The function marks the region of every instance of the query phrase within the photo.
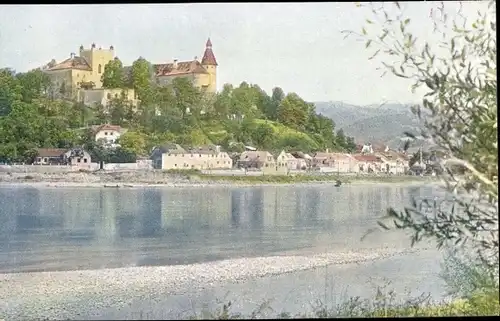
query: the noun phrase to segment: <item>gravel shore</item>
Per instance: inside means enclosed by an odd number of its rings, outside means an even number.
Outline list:
[[[213,180],[201,179],[195,175],[191,176],[177,175],[162,171],[124,171],[110,172],[106,171],[102,172],[95,172],[43,173],[0,173],[0,186],[62,187],[105,187],[103,186],[128,188],[139,187],[206,187],[213,186],[224,187],[275,186],[332,185],[336,182],[334,177],[331,181],[308,181],[288,183],[256,182]],[[375,177],[368,177],[364,179],[357,177],[346,184],[352,185],[369,184],[410,186],[432,184],[436,184],[436,181],[428,180],[416,180],[408,179],[406,182],[396,178],[392,182],[384,176],[381,181],[377,181]]]
[[[400,249],[387,249],[374,251],[340,252],[301,256],[283,256],[236,259],[189,265],[150,267],[132,267],[112,269],[54,272],[18,273],[0,274],[0,318],[7,320],[91,318],[97,316],[104,309],[111,308],[118,309],[125,308],[138,298],[155,301],[169,295],[182,293],[188,290],[202,289],[218,284],[240,282],[254,278],[277,275],[322,267],[327,265],[368,262],[424,250],[426,248]]]

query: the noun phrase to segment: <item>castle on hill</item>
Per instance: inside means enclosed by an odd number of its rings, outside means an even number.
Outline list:
[[[82,44],[79,50],[79,56],[72,52],[69,58],[58,63],[54,59],[41,69],[50,77],[53,86],[54,92],[57,96],[70,97],[78,97],[82,100],[90,100],[101,103],[101,101],[112,94],[115,96],[123,89],[117,88],[115,89],[103,88],[101,79],[105,66],[115,58],[115,49],[112,45],[107,49],[97,48],[93,43],[89,49],[85,49]],[[193,60],[187,61],[180,61],[174,60],[169,63],[157,64],[153,64],[154,77],[158,85],[166,85],[176,78],[188,78],[197,87],[208,93],[215,93],[217,86],[217,68],[218,64],[212,49],[212,41],[208,39],[205,46],[205,51],[200,62],[196,56]],[[131,65],[124,68],[124,74],[129,74],[131,70]],[[135,96],[132,90],[128,90],[129,95]],[[130,97],[131,101],[136,97]]]

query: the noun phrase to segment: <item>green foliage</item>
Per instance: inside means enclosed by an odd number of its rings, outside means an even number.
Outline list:
[[[278,107],[277,114],[277,119],[282,123],[292,128],[299,130],[304,130],[308,119],[309,113],[308,109],[309,107],[307,103],[303,100],[295,93],[289,93],[280,103]]]
[[[441,276],[446,283],[450,295],[460,298],[470,299],[474,296],[481,292],[487,293],[496,291],[497,295],[496,299],[498,303],[498,271],[498,265],[491,267],[485,266],[469,255],[460,254],[458,251],[449,251],[442,265],[442,269]]]
[[[436,145],[444,155],[440,165],[443,173],[441,177],[446,185],[446,190],[452,197],[452,206],[434,208],[431,215],[419,209],[416,201],[402,213],[391,209],[387,217],[399,228],[413,231],[413,240],[418,241],[426,237],[434,238],[440,246],[469,244],[471,251],[475,252],[475,259],[488,267],[498,265],[499,246],[498,227],[498,151],[497,128],[496,25],[496,9],[494,1],[490,1],[488,7],[483,2],[484,9],[478,11],[478,18],[471,23],[462,15],[453,13],[454,19],[448,20],[447,7],[444,3],[433,8],[436,15],[431,15],[435,31],[441,38],[439,48],[417,38],[410,31],[411,23],[398,3],[388,10],[389,3],[370,4],[370,12],[374,16],[360,34],[352,31],[344,32],[364,40],[368,49],[373,51],[372,59],[378,58],[384,70],[396,76],[413,82],[412,89],[424,91],[421,105],[413,106],[412,111],[423,121],[424,127],[421,135]],[[432,207],[432,200],[424,199],[427,209]],[[461,168],[461,177],[455,177],[457,167]]]
[[[153,99],[152,79],[153,77],[153,68],[150,62],[145,59],[141,57],[132,63],[132,67],[130,81],[129,85],[134,89],[139,99],[145,104],[149,104]]]
[[[123,88],[125,84],[124,72],[122,62],[117,58],[113,59],[109,63],[105,65],[104,71],[101,78],[102,84],[104,88]]]
[[[378,287],[373,298],[369,299],[362,299],[358,297],[352,297],[340,303],[330,305],[320,300],[313,307],[312,313],[302,313],[295,315],[286,312],[282,312],[275,316],[279,319],[306,318],[365,318],[398,317],[408,317],[485,316],[496,316],[500,314],[500,308],[498,292],[476,293],[469,299],[460,299],[449,302],[432,303],[428,294],[410,298],[401,303],[397,301],[394,290],[387,291],[384,287]],[[218,301],[219,307],[212,311],[205,307],[200,314],[193,315],[190,319],[211,319],[216,320],[239,319],[254,319],[258,316],[269,318],[275,311],[271,305],[270,300],[266,300],[248,316],[233,311],[231,302],[225,303]]]
[[[339,143],[335,134],[335,127],[333,121],[315,112],[314,105],[305,101],[295,93],[286,94],[280,87],[273,88],[271,97],[257,85],[243,82],[236,88],[227,83],[218,94],[207,94],[196,88],[188,78],[176,78],[169,84],[160,86],[155,82],[153,66],[145,58],[138,58],[127,73],[118,58],[106,64],[102,77],[103,87],[113,89],[133,88],[140,103],[134,106],[123,91],[119,96],[108,97],[108,105],[87,106],[77,101],[53,99],[50,81],[42,71],[38,70],[16,75],[12,70],[4,69],[0,72],[0,131],[0,158],[6,162],[23,161],[28,157],[26,151],[35,148],[83,146],[91,152],[93,160],[107,162],[113,159],[129,159],[131,154],[147,156],[153,147],[171,142],[190,146],[210,144],[217,144],[231,151],[243,151],[245,144],[273,152],[299,150],[306,152],[314,152],[328,148],[332,150],[349,150],[348,137]],[[95,142],[91,133],[81,129],[98,124],[109,123],[127,128],[129,132],[120,138],[121,149],[112,151]],[[63,86],[59,91],[68,89]]]
[[[147,141],[148,137],[143,133],[135,131],[129,131],[120,136],[118,143],[119,143],[122,149],[132,154],[139,155],[147,155],[148,150],[147,149]]]

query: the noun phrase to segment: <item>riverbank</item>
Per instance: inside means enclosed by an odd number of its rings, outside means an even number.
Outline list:
[[[147,267],[132,267],[112,269],[50,272],[17,273],[0,274],[0,315],[7,320],[44,319],[69,319],[82,318],[87,319],[106,318],[102,311],[124,311],[133,312],[129,307],[140,302],[158,303],[170,297],[207,290],[214,287],[227,288],[228,284],[245,286],[250,280],[281,276],[302,271],[315,270],[322,267],[352,264],[365,264],[395,257],[409,255],[427,250],[422,248],[396,250],[387,248],[352,252],[333,252],[321,254],[297,256],[282,256],[235,259],[205,263],[186,265]]]
[[[289,176],[285,175],[247,175],[213,175],[207,174],[173,173],[161,171],[136,171],[134,172],[104,172],[82,173],[50,174],[36,174],[4,173],[0,174],[0,186],[19,186],[48,187],[94,187],[127,188],[162,187],[207,187],[211,186],[226,187],[237,186],[241,187],[269,185],[273,186],[300,185],[335,184],[339,181],[343,184],[397,184],[410,185],[433,184],[439,182],[436,178],[412,176],[368,176],[298,175]]]

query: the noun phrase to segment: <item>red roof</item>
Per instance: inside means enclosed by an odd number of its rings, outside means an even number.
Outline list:
[[[162,76],[168,76],[184,74],[198,73],[208,73],[206,70],[196,59],[192,61],[178,62],[175,69],[173,63],[162,64],[158,64],[154,65],[155,70],[155,74],[157,77]]]
[[[68,151],[68,149],[50,148],[38,148],[36,149],[38,157],[60,157],[60,156]]]
[[[56,64],[46,70],[51,71],[60,70],[71,69],[75,70],[75,69],[79,70],[92,71],[92,69],[89,64],[84,57],[72,56],[74,57],[69,58],[58,64]]]
[[[215,56],[212,50],[212,44],[210,38],[207,40],[206,47],[203,57],[201,61],[202,65],[211,65],[218,66]]]
[[[95,133],[97,133],[103,130],[105,130],[116,131],[121,132],[122,128],[120,126],[107,124],[104,124],[99,126],[94,129]]]
[[[374,155],[353,155],[353,156],[357,161],[364,162],[381,162],[381,160],[377,157]]]

